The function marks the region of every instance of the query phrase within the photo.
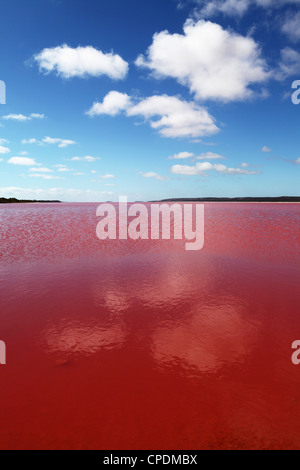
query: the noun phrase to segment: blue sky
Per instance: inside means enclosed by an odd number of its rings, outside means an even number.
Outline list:
[[[127,0],[1,0],[0,58],[0,79],[6,83],[6,104],[0,104],[0,196],[78,201],[118,200],[119,195],[127,195],[130,200],[147,200],[172,197],[237,196],[263,196],[300,195],[299,184],[300,160],[299,139],[300,107],[292,103],[292,83],[300,78],[300,0]]]

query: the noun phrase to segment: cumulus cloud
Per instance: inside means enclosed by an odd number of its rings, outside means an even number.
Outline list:
[[[72,140],[57,138],[52,138],[47,136],[42,139],[42,143],[49,144],[56,144],[59,146],[57,147],[63,148],[67,147],[67,146],[76,144],[76,142]]]
[[[153,178],[157,180],[164,181],[162,180],[167,180],[168,178],[164,176],[160,175],[155,172],[150,171],[145,173],[141,172],[141,175],[145,178]]]
[[[194,153],[188,152],[181,152],[179,153],[178,153],[168,157],[168,159],[186,159],[190,158],[194,156]]]
[[[212,152],[208,152],[202,153],[196,157],[194,153],[188,152],[180,152],[182,153],[175,154],[172,156],[168,157],[168,159],[186,159],[194,157],[197,160],[210,160],[225,159],[225,157],[219,154],[214,153]]]
[[[222,164],[214,164],[213,166],[213,170],[217,170],[216,171],[224,174],[235,175],[256,175],[261,173],[261,171],[259,170],[247,170],[239,168],[231,168],[226,166]]]
[[[286,34],[291,41],[296,42],[300,40],[300,12],[296,14],[289,13],[286,17],[282,25],[282,32]]]
[[[214,16],[218,14],[222,14],[228,16],[241,17],[248,11],[250,7],[254,6],[264,8],[279,8],[285,5],[295,5],[300,3],[300,0],[188,0],[189,2],[197,5],[196,9],[194,12],[195,15],[204,18],[209,18]],[[182,0],[179,1],[182,3]]]
[[[48,144],[53,145],[58,145],[58,147],[63,148],[67,147],[67,146],[76,144],[78,142],[68,139],[54,138],[47,136],[45,136],[41,141],[37,140],[36,138],[24,139],[20,142],[23,144],[35,144],[43,145]]]
[[[171,169],[171,171],[173,174],[189,176],[200,175],[204,175],[206,170],[211,170],[213,169],[213,165],[211,163],[207,162],[202,162],[204,163],[195,163],[197,164],[193,166],[187,165],[173,165]]]
[[[283,80],[286,78],[300,73],[300,53],[293,49],[289,47],[285,47],[285,48],[281,50],[281,58],[278,70],[275,77],[279,80]]]
[[[163,31],[154,35],[152,43],[145,56],[139,56],[136,61],[137,66],[150,69],[156,78],[173,78],[183,85],[187,86],[191,92],[199,99],[206,100],[216,100],[227,102],[247,99],[253,95],[252,85],[261,84],[271,78],[266,63],[262,57],[257,43],[250,37],[245,37],[228,30],[223,29],[220,25],[204,20],[196,22],[189,20],[184,24],[184,34],[171,34],[167,31]]]
[[[31,139],[24,139],[20,142],[23,144],[32,144],[37,142],[37,139],[33,138],[29,138]]]
[[[2,117],[4,118],[2,119],[8,120],[25,121],[30,120],[30,117],[26,116],[22,114],[10,114]]]
[[[262,152],[266,153],[270,153],[272,150],[273,149],[267,146],[263,146],[261,150]]]
[[[114,116],[125,110],[129,107],[130,103],[130,97],[126,93],[122,93],[115,91],[110,91],[104,98],[103,103],[95,102],[91,108],[86,114],[90,116],[94,116],[98,115],[105,114],[112,116]]]
[[[7,147],[0,145],[0,154],[5,154],[10,153],[10,149]]]
[[[44,119],[45,117],[45,115],[44,114],[32,113],[30,116],[31,119]]]
[[[162,95],[156,95],[142,100],[137,104],[129,108],[127,112],[127,116],[140,116],[150,123],[151,127],[159,132],[163,137],[195,137],[211,135],[217,133],[219,130],[213,118],[204,107],[202,107],[195,103],[182,100],[174,96]]]
[[[111,174],[104,174],[106,175],[102,175],[99,177],[106,179],[111,179],[115,178],[115,175]]]
[[[3,116],[3,119],[6,120],[13,120],[22,122],[27,121],[29,121],[33,119],[44,119],[46,115],[42,114],[33,113],[29,115],[17,114],[10,114]]]
[[[201,16],[206,18],[211,17],[217,14],[217,13],[221,13],[225,15],[234,16],[242,16],[248,9],[250,4],[250,0],[214,0],[212,1],[207,1],[201,2],[203,5],[199,12]],[[200,4],[200,0],[196,3]]]
[[[90,156],[86,156],[80,157],[76,156],[69,159],[72,161],[80,161],[93,162],[97,160],[98,158]]]
[[[225,157],[219,154],[218,154],[211,152],[205,152],[207,153],[203,153],[196,157],[197,160],[210,160],[225,159]]]
[[[11,157],[7,162],[7,163],[16,165],[31,166],[36,165],[36,163],[34,159],[26,157]]]
[[[63,179],[65,178],[61,177],[45,174],[43,173],[38,173],[34,174],[31,174],[28,176],[38,178],[46,180]]]
[[[71,172],[76,170],[72,169],[71,169],[64,166],[60,167],[58,167],[57,171],[60,172]]]
[[[5,144],[9,144],[9,141],[8,140],[4,138],[0,138],[0,145]]]
[[[46,167],[42,167],[38,166],[40,167],[34,167],[29,169],[30,172],[46,173],[50,173],[54,171]]]
[[[193,102],[187,102],[175,96],[161,95],[155,95],[141,100],[134,104],[129,96],[126,94],[121,107],[114,107],[114,115],[123,110],[127,116],[136,117],[141,116],[148,122],[152,128],[157,130],[163,137],[196,137],[209,135],[217,133],[219,130],[213,118],[205,108]],[[103,106],[107,98],[118,92],[110,92],[99,106]]]
[[[199,162],[192,166],[186,165],[176,165],[172,166],[171,171],[173,174],[180,175],[191,176],[200,175],[205,176],[207,171],[211,171],[213,170],[219,173],[231,175],[252,175],[259,174],[261,171],[252,171],[241,168],[230,168],[222,164],[213,164],[209,162]]]
[[[108,76],[113,79],[124,79],[128,71],[128,63],[117,54],[112,53],[105,53],[91,46],[72,48],[64,44],[54,48],[46,48],[34,56],[34,60],[38,63],[40,71],[47,73],[56,72],[58,76],[65,78],[80,77],[88,77],[86,76],[98,77],[104,75]]]

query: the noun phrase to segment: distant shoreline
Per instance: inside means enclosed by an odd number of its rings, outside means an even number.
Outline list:
[[[149,201],[152,202],[221,202],[234,203],[232,202],[241,203],[258,203],[256,202],[265,203],[300,203],[300,197],[281,196],[283,197],[250,197],[224,198],[220,197],[220,198],[209,197],[205,198],[175,198],[165,199],[158,201]]]
[[[222,197],[218,198],[211,197],[203,198],[173,198],[160,200],[156,200],[148,201],[148,203],[158,203],[189,202],[212,203],[300,203],[300,197],[295,197],[284,196],[280,197],[251,197],[223,198]],[[14,204],[37,203],[63,203],[59,200],[20,200],[16,198],[6,198],[0,197],[0,204]]]
[[[61,203],[61,201],[57,200],[21,200],[14,198],[6,198],[0,197],[0,204],[5,204],[24,203]]]

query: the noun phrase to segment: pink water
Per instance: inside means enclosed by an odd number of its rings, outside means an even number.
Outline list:
[[[205,204],[205,247],[200,252],[186,252],[182,241],[99,241],[95,236],[97,204],[0,205],[0,264],[0,339],[6,342],[8,364],[0,367],[0,449],[220,449],[227,448],[300,449],[300,368],[291,363],[291,343],[300,337],[300,206],[296,204]]]

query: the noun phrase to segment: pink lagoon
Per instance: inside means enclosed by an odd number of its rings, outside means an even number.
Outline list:
[[[299,204],[229,203],[205,203],[205,242],[203,250],[190,252],[184,250],[184,240],[98,240],[95,233],[97,204],[87,203],[59,204],[6,204],[0,206],[1,263],[0,268],[0,331],[7,348],[7,365],[1,368],[0,445],[2,449],[243,449],[300,449],[300,408],[299,404],[300,370],[292,362],[292,342],[299,339],[300,273]]]

